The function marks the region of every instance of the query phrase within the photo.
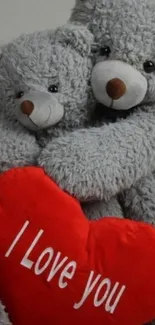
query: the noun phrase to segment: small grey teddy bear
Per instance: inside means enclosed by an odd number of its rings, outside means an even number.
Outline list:
[[[91,46],[93,42],[93,35],[83,26],[79,27],[69,24],[54,31],[43,31],[21,36],[17,39],[2,48],[0,63],[0,173],[13,167],[37,165],[41,166],[43,157],[46,159],[52,140],[60,138],[65,139],[68,133],[80,128],[84,129],[91,125],[95,107],[95,101],[90,84],[93,62],[91,51]],[[87,214],[93,211],[94,215],[108,214],[109,216],[113,210],[119,216],[123,215],[117,199],[113,198],[108,204],[104,202],[96,202],[82,205]],[[7,322],[2,320],[5,316],[3,307],[0,304],[0,323],[7,325]],[[71,161],[73,152],[69,152]],[[55,156],[50,152],[53,161]],[[52,172],[48,174],[52,177]]]
[[[55,31],[46,31],[29,35],[24,35],[3,48],[1,58],[1,69],[0,73],[2,81],[1,84],[1,118],[0,139],[1,143],[0,150],[1,155],[0,164],[0,170],[3,171],[11,167],[27,165],[37,165],[42,166],[54,138],[62,137],[64,138],[67,133],[80,128],[87,128],[91,123],[91,118],[95,109],[95,99],[92,93],[90,84],[93,62],[91,51],[91,46],[93,43],[93,35],[84,27],[78,27],[70,24],[59,28]],[[116,198],[112,198],[110,203],[98,202],[82,205],[87,215],[93,214],[96,217],[103,215],[111,215],[113,210],[117,216],[122,216],[122,210]],[[52,177],[53,170],[46,172]],[[44,148],[43,155],[41,149]],[[51,159],[54,160],[53,153]],[[70,179],[66,180],[69,184]],[[68,153],[72,156],[72,152]]]

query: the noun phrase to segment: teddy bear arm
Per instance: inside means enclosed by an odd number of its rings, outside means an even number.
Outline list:
[[[0,325],[11,325],[11,323],[8,317],[8,314],[7,314],[3,305],[1,301],[0,304]]]
[[[15,125],[14,128],[12,128],[6,127],[4,124],[0,123],[0,172],[2,172],[14,167],[17,167],[31,165],[35,164],[37,156],[38,156],[40,150],[35,138],[33,134],[32,136],[27,130],[22,127],[17,128]]]
[[[83,210],[85,214],[88,218],[90,220],[97,220],[102,218],[103,217],[113,217],[115,216],[119,218],[123,218],[123,212],[120,204],[116,196],[115,198],[113,198],[108,202],[103,201],[99,201],[83,203],[82,206]]]
[[[131,219],[141,221],[147,222],[147,223],[155,225],[155,172],[148,175],[137,182],[131,189],[127,190],[121,195],[125,214],[125,216]]]
[[[121,121],[108,125],[103,125],[102,127],[78,130],[69,134],[65,137],[60,137],[52,141],[42,152],[38,161],[40,166],[42,166],[51,177],[56,181],[58,185],[71,194],[76,196],[80,201],[95,200],[104,200],[109,201],[110,199],[126,189],[130,188],[134,184],[142,177],[146,175],[154,169],[155,143],[155,126],[154,120],[149,113],[141,112],[133,115],[129,119]]]

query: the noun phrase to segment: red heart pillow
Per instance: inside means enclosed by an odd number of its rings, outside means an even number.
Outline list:
[[[9,314],[14,325],[74,325],[82,325],[86,322],[98,325],[141,325],[155,317],[155,230],[150,226],[130,221],[112,218],[106,218],[99,221],[89,222],[83,214],[78,202],[63,192],[38,168],[22,168],[12,170],[0,176],[0,298],[7,307]]]

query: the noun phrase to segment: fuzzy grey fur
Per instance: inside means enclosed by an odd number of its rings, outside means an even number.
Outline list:
[[[3,305],[0,303],[0,325],[12,325],[10,322],[10,321]]]
[[[90,85],[90,81],[93,64],[91,50],[91,46],[93,42],[93,36],[84,26],[80,27],[67,25],[54,31],[44,31],[35,33],[28,35],[23,35],[11,43],[3,47],[0,62],[0,172],[5,171],[13,167],[29,165],[38,165],[43,166],[50,176],[53,177],[53,171],[49,167],[54,159],[53,150],[49,151],[54,139],[68,139],[67,134],[75,130],[82,128],[88,128],[92,123],[92,115],[95,109],[95,102]],[[27,129],[19,123],[16,114],[16,94],[20,91],[27,92],[33,90],[48,92],[48,87],[52,84],[57,84],[59,89],[57,94],[53,94],[64,107],[65,113],[63,119],[54,127],[36,132],[31,131]],[[114,211],[118,216],[122,216],[122,211],[117,199],[113,198],[109,203],[102,202],[86,203],[82,205],[84,210],[90,218],[93,217],[97,218],[102,215],[109,215]],[[72,152],[69,152],[69,161],[72,161]],[[48,151],[49,153],[48,161],[46,160]],[[2,318],[0,313],[0,322],[2,322]],[[0,305],[0,309],[3,313],[3,309]]]

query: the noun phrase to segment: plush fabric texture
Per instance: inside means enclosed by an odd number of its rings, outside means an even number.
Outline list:
[[[59,188],[40,168],[27,167],[14,169],[0,176],[0,218],[1,222],[0,233],[0,275],[0,294],[8,308],[11,319],[14,325],[25,325],[30,324],[34,325],[51,324],[59,325],[62,323],[66,325],[74,325],[84,324],[85,320],[94,324],[118,325],[122,324],[131,325],[141,325],[153,318],[155,314],[155,285],[154,281],[155,265],[154,261],[155,239],[155,230],[152,226],[133,221],[111,218],[107,218],[97,221],[88,221],[84,215],[78,202]]]

